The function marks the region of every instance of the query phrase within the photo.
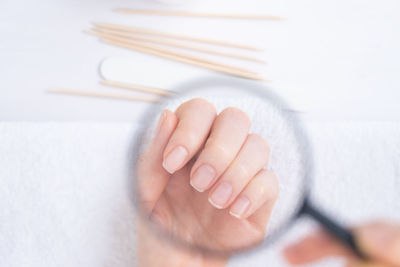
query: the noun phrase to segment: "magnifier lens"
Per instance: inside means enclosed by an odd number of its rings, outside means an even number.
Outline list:
[[[297,121],[295,112],[288,109],[286,105],[266,88],[256,83],[239,80],[212,79],[189,82],[176,89],[177,94],[167,98],[159,105],[146,114],[143,121],[143,127],[133,151],[137,155],[153,155],[153,166],[147,166],[143,169],[145,159],[141,158],[135,162],[134,175],[134,185],[137,208],[154,233],[171,241],[189,248],[216,253],[234,253],[269,244],[291,224],[301,206],[308,187],[308,180],[311,170],[309,147],[302,130]],[[208,191],[198,192],[190,184],[190,170],[196,156],[182,169],[166,178],[162,165],[162,158],[157,151],[156,147],[151,148],[157,122],[162,111],[166,109],[174,111],[184,102],[194,98],[202,98],[214,104],[218,113],[228,107],[235,107],[240,109],[248,115],[252,123],[250,132],[259,134],[268,142],[271,150],[269,162],[266,168],[274,172],[279,181],[279,196],[269,216],[251,216],[246,219],[239,219],[229,214],[229,207],[225,209],[217,209],[208,202]],[[148,194],[157,195],[156,199],[148,200]],[[157,181],[157,174],[163,173],[164,176]],[[150,187],[156,183],[156,194]],[[154,172],[148,172],[149,168],[153,168]],[[165,186],[159,186],[165,182]],[[148,150],[153,149],[153,153]]]

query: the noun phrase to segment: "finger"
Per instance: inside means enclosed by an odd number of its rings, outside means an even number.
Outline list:
[[[295,265],[300,265],[309,263],[320,260],[326,257],[333,256],[346,256],[351,257],[351,254],[342,245],[339,241],[332,237],[328,234],[322,231],[319,231],[306,237],[297,243],[289,246],[284,249],[283,254],[286,259],[290,264]]]
[[[251,181],[246,187],[240,194],[233,203],[230,208],[230,214],[240,219],[243,219],[248,217],[259,211],[260,208],[264,206],[265,207],[262,211],[262,217],[266,217],[261,221],[267,221],[272,210],[273,206],[277,199],[279,191],[279,187],[277,179],[275,175],[271,172],[267,170],[261,170]]]
[[[197,159],[192,168],[190,177],[191,177],[190,183],[197,191],[202,192],[209,189],[229,166],[236,156],[247,137],[250,126],[250,120],[244,112],[236,108],[227,108],[220,113],[215,120],[209,137],[204,148]]]
[[[378,262],[381,262],[390,266],[400,266],[400,226],[394,224],[382,222],[375,222],[357,228],[354,230],[356,235],[357,243],[366,254],[372,259]]]
[[[209,202],[215,207],[220,209],[228,207],[235,199],[255,175],[267,164],[269,157],[269,146],[263,138],[255,134],[249,134],[237,156],[226,171],[212,188],[209,194]]]
[[[163,154],[164,149],[178,122],[176,115],[172,111],[166,110],[161,114],[154,137],[144,152],[139,158],[137,167],[139,196],[140,205],[146,212],[150,212],[159,198],[168,182],[170,175],[162,166]]]
[[[179,121],[177,126],[166,147],[163,154],[163,166],[169,173],[173,173],[183,167],[197,152],[202,146],[208,135],[216,115],[215,107],[210,103],[202,99],[192,99],[182,104],[175,113]]]

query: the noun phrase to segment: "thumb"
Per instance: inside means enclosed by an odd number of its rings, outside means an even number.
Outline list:
[[[361,250],[365,252],[371,259],[376,261],[381,262],[390,266],[400,266],[400,226],[394,224],[383,222],[375,222],[360,227],[355,229],[355,233],[358,245],[360,246]]]
[[[138,191],[136,192],[138,195],[140,208],[144,211],[150,213],[153,209],[158,200],[162,194],[168,182],[171,175],[162,167],[163,153],[165,148],[172,134],[176,127],[178,120],[175,114],[168,110],[164,110],[161,115],[155,133],[155,135],[148,146],[139,158],[137,165],[137,185]]]

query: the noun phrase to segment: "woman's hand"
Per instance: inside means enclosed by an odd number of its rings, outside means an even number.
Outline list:
[[[348,263],[347,267],[391,267],[400,266],[400,225],[398,225],[382,222],[375,222],[355,228],[354,231],[357,242],[361,249],[370,259],[367,263],[356,258],[340,243],[326,233],[321,231],[308,236],[297,243],[288,247],[284,251],[284,256],[292,265],[300,265],[316,261],[329,256],[341,256],[346,257]]]
[[[269,146],[263,138],[255,134],[249,134],[250,120],[244,112],[235,108],[227,108],[217,115],[213,105],[203,99],[193,99],[184,103],[174,112],[166,110],[161,115],[155,136],[141,157],[139,163],[139,180],[140,200],[149,217],[165,229],[193,243],[220,250],[236,249],[259,242],[263,240],[270,215],[278,195],[278,183],[274,173],[263,168],[269,163]]]

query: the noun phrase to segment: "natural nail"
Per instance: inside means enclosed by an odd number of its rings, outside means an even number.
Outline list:
[[[228,201],[232,193],[232,187],[229,183],[223,182],[219,184],[213,193],[212,194],[210,199],[209,197],[209,202],[215,207],[220,209],[224,207],[224,206]]]
[[[216,173],[213,167],[209,166],[211,165],[204,164],[197,169],[192,178],[190,182],[191,184],[197,191],[202,192],[207,189],[207,188],[213,180],[215,177]]]
[[[188,154],[187,150],[182,146],[178,146],[168,154],[168,156],[164,159],[163,166],[170,174],[174,173],[177,169],[181,167],[181,166],[187,158]]]
[[[236,201],[231,208],[230,213],[232,215],[238,218],[242,218],[242,217],[245,213],[250,205],[250,200],[246,197],[243,196],[236,200]]]

